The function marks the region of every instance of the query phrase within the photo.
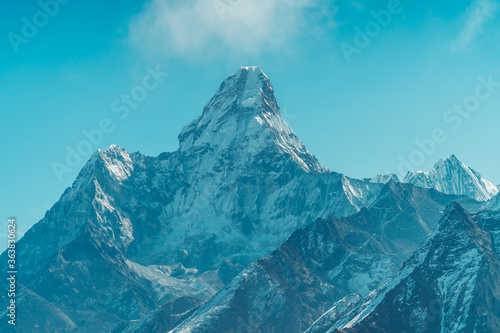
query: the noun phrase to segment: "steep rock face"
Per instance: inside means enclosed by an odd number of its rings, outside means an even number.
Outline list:
[[[357,309],[331,327],[329,332],[484,332],[497,332],[500,328],[500,264],[496,240],[492,240],[492,232],[498,229],[498,219],[485,218],[484,212],[476,216],[470,216],[458,203],[451,203],[439,225],[431,236],[415,253],[405,265],[401,273],[386,286],[376,297],[360,302]]]
[[[431,171],[427,172],[418,171],[414,173],[408,172],[404,180],[404,182],[427,188],[433,188],[441,192],[449,194],[464,195],[479,201],[487,201],[496,195],[499,191],[498,186],[486,180],[479,174],[458,160],[454,154],[448,158],[439,160]]]
[[[296,231],[291,237],[269,256],[254,263],[239,275],[225,288],[172,331],[175,332],[303,332],[327,310],[334,306],[328,315],[324,315],[312,332],[323,330],[336,319],[341,318],[354,307],[355,293],[365,297],[396,275],[403,263],[426,237],[440,217],[440,211],[454,198],[432,190],[414,187],[408,184],[391,183],[386,185],[379,197],[371,206],[350,217],[316,221],[304,229]],[[399,226],[397,232],[393,231],[392,221]]]

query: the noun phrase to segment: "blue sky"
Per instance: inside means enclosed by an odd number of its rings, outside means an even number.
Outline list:
[[[489,180],[500,183],[500,152],[496,146],[499,141],[500,103],[500,63],[497,58],[500,50],[500,4],[495,0],[421,1],[215,0],[89,1],[60,0],[56,8],[52,0],[1,2],[0,39],[0,130],[2,134],[0,175],[0,209],[3,220],[15,215],[22,233],[38,221],[73,181],[91,153],[86,154],[62,175],[54,171],[54,163],[65,163],[68,148],[76,150],[85,137],[82,131],[92,132],[107,118],[112,127],[97,144],[79,148],[104,149],[113,144],[150,155],[178,149],[177,137],[183,126],[198,116],[223,79],[241,66],[259,65],[271,79],[285,118],[319,160],[333,170],[359,179],[389,172],[404,173],[406,168],[429,170],[437,159],[454,154]],[[113,103],[132,92],[148,94],[126,114],[113,112]],[[143,80],[155,69],[170,73],[157,83],[150,81],[150,91],[143,88]]]

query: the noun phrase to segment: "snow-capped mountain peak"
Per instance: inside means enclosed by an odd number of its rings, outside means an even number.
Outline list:
[[[207,148],[218,156],[228,149],[238,149],[252,155],[258,154],[276,147],[282,154],[286,154],[306,171],[321,172],[327,172],[327,168],[320,164],[314,156],[308,152],[301,140],[281,117],[281,113],[274,94],[274,90],[269,79],[259,67],[243,67],[234,74],[225,79],[214,96],[205,107],[202,115],[185,127],[179,135],[180,150],[186,152],[198,152]]]
[[[99,149],[94,153],[78,175],[77,181],[82,180],[87,185],[88,181],[92,179],[91,174],[98,174],[100,175],[105,174],[120,183],[130,177],[134,169],[133,162],[129,153],[124,149],[116,145],[111,145],[110,147],[104,150]]]
[[[499,191],[498,186],[481,177],[481,175],[460,161],[454,154],[449,157],[441,159],[437,161],[432,170],[427,172],[419,171],[413,173],[408,172],[403,182],[408,183],[427,188],[433,188],[441,192],[448,194],[452,194],[468,196],[478,201],[487,201],[496,195]]]
[[[104,164],[106,168],[113,177],[119,181],[122,181],[128,178],[133,170],[133,165],[132,161],[128,152],[122,148],[116,145],[111,145],[109,148],[103,151],[98,149],[98,153]]]

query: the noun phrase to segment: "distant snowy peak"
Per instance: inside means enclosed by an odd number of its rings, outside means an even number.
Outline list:
[[[397,183],[400,182],[399,177],[395,174],[380,174],[372,178],[365,178],[364,180],[369,182],[372,183],[379,183],[386,184],[392,181]]]
[[[448,194],[462,195],[467,196],[479,201],[485,201],[489,200],[499,193],[499,187],[481,177],[482,176],[461,162],[454,154],[446,159],[441,159],[435,164],[433,169],[428,172],[417,171],[416,173],[408,172],[403,182],[413,184],[417,186],[428,188],[433,188],[441,192]]]
[[[205,107],[202,115],[185,127],[179,135],[180,150],[184,152],[194,152],[199,154],[200,150],[207,149],[218,152],[237,149],[252,154],[257,154],[268,151],[270,147],[277,148],[280,152],[288,155],[305,170],[319,173],[329,171],[325,166],[321,165],[313,155],[309,153],[300,139],[282,118],[279,107],[276,100],[271,82],[259,67],[242,67],[239,71],[225,79],[214,96]]]

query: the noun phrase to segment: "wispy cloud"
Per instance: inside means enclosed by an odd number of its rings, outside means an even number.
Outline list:
[[[467,10],[464,26],[457,39],[453,42],[452,47],[455,49],[466,48],[475,37],[482,32],[483,25],[495,17],[495,14],[499,6],[498,2],[495,0],[474,0]]]
[[[310,29],[312,18],[330,1],[320,0],[192,0],[182,1],[151,0],[133,21],[130,26],[130,37],[134,44],[146,51],[161,52],[169,56],[185,57],[194,59],[207,58],[215,56],[242,54],[256,54],[266,51],[278,51],[303,34],[305,30]],[[334,12],[326,13],[332,17]]]

